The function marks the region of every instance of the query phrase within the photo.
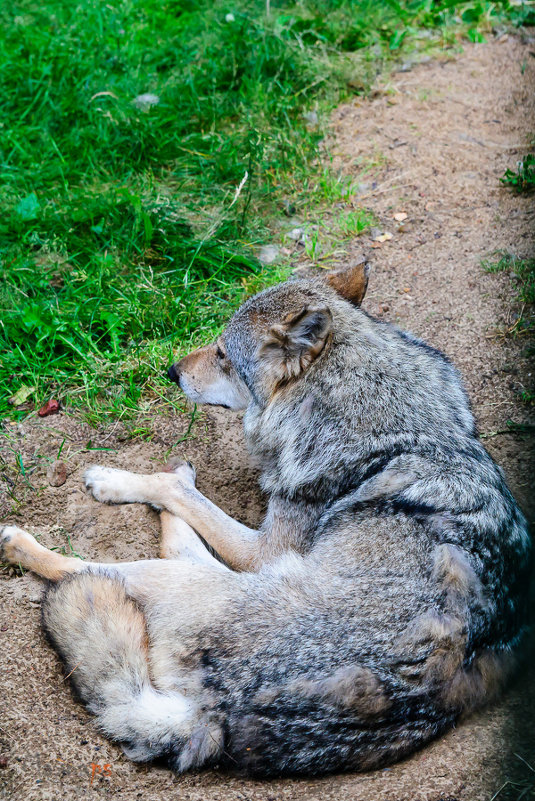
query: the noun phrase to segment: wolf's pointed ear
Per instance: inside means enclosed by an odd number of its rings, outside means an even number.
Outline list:
[[[338,270],[329,271],[326,276],[327,283],[341,296],[356,306],[360,306],[367,289],[370,266],[367,262],[362,261],[353,264],[347,268],[343,268]]]
[[[292,313],[281,323],[272,326],[260,345],[259,355],[266,365],[275,385],[298,377],[319,355],[325,347],[332,329],[332,316],[330,311],[326,306],[312,307],[306,305],[297,313]]]

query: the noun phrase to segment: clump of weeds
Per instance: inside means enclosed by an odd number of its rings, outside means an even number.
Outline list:
[[[518,193],[532,192],[535,188],[535,154],[528,154],[521,160],[517,162],[516,169],[507,169],[500,180],[505,185],[511,188]]]

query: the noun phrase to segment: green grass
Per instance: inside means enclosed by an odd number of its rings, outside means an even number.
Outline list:
[[[522,259],[513,254],[508,252],[498,251],[489,259],[483,260],[482,265],[486,272],[492,273],[507,272],[513,276],[516,282],[518,290],[517,298],[520,303],[526,306],[532,306],[535,302],[535,259]]]
[[[22,417],[53,395],[69,406],[83,408],[93,422],[120,416],[134,418],[143,404],[170,402],[162,375],[173,355],[212,338],[245,295],[286,276],[286,263],[262,269],[255,255],[260,244],[273,240],[274,220],[289,205],[301,215],[339,202],[342,235],[357,235],[368,224],[365,210],[353,209],[350,185],[331,171],[329,158],[318,146],[324,135],[328,110],[349,94],[366,92],[378,74],[409,53],[454,45],[464,36],[478,41],[496,25],[535,23],[534,6],[492,2],[453,3],[449,0],[359,0],[303,0],[296,4],[272,1],[269,16],[264,2],[121,0],[110,5],[96,0],[15,0],[0,7],[3,38],[0,61],[0,416]],[[8,401],[22,386],[30,390],[26,402],[14,408]],[[159,102],[142,105],[134,100],[147,92],[157,96]],[[319,251],[320,234],[307,246],[313,259]]]

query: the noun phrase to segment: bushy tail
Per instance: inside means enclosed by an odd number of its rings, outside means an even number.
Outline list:
[[[149,645],[144,616],[117,579],[86,572],[69,577],[50,588],[43,604],[43,624],[52,642],[64,660],[67,673],[81,698],[97,717],[99,728],[108,736],[120,742],[126,754],[135,761],[145,761],[161,756],[169,757],[175,769],[182,770],[212,761],[220,752],[222,736],[218,725],[207,718],[196,704],[178,692],[166,693],[158,691],[152,684],[149,673]]]

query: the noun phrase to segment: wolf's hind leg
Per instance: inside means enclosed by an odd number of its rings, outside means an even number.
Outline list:
[[[109,737],[120,742],[127,756],[137,761],[146,761],[159,756],[169,756],[175,769],[182,770],[216,759],[221,750],[222,735],[219,723],[194,700],[178,692],[159,692],[151,683],[149,668],[150,656],[145,620],[140,608],[127,595],[121,582],[108,576],[84,573],[54,585],[48,592],[43,605],[43,623],[65,663],[65,667],[84,702],[97,717],[99,728]]]
[[[224,570],[228,569],[213,556],[193,529],[182,519],[166,511],[162,511],[160,517],[161,528],[160,555],[161,559],[184,559],[194,564],[205,563]]]
[[[56,581],[70,573],[76,573],[86,568],[87,564],[77,558],[64,556],[41,545],[31,534],[16,526],[8,525],[0,528],[0,560],[14,565],[18,565],[52,581]]]

